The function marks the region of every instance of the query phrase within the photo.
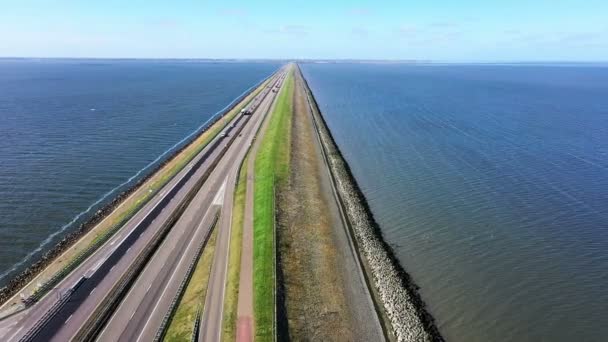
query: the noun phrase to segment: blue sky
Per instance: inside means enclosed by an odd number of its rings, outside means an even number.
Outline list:
[[[333,58],[382,59],[419,59],[441,61],[608,61],[608,0],[538,0],[486,1],[469,0],[369,1],[223,1],[85,0],[0,0],[0,56],[47,57],[124,57],[147,58]]]

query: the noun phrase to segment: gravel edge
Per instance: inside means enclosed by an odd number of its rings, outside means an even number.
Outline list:
[[[375,220],[367,202],[330,132],[312,92],[304,76],[302,74],[308,92],[313,100],[313,114],[317,122],[321,140],[328,154],[331,172],[335,178],[339,194],[346,210],[347,217],[353,229],[358,249],[370,271],[373,284],[390,322],[397,341],[444,341],[435,323],[434,319],[426,309],[426,305],[418,292],[419,288],[400,264],[393,250],[384,240],[379,226]]]

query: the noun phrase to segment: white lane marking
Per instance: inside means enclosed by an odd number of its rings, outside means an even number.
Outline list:
[[[72,317],[72,315],[70,315],[66,321],[63,323],[65,324],[69,323],[68,322]]]
[[[110,245],[114,245],[115,241],[116,243],[118,239],[119,240],[122,235],[122,234],[118,235],[110,244]]]
[[[129,320],[129,321],[132,320],[133,317],[136,312],[137,311],[133,311],[133,312],[130,317]]]
[[[82,278],[79,279],[73,283],[73,285],[71,287],[72,289],[80,282]]]
[[[97,270],[102,263],[105,262],[106,258],[103,259],[98,261],[94,267],[92,269],[93,273]]]
[[[96,287],[92,289],[90,293],[91,296],[93,293],[96,289]]]
[[[23,326],[20,327],[20,328],[15,331],[12,335],[8,336],[3,336],[5,337],[10,341],[11,339],[12,341],[12,339],[16,334],[18,337],[19,332],[25,327]]]
[[[212,203],[212,205],[222,205],[224,200],[225,188],[226,186],[227,178],[226,178],[221,186],[214,199]]]
[[[149,291],[152,285],[151,283],[147,288],[146,291],[146,293]]]
[[[171,284],[174,278],[178,272],[177,270],[184,260],[187,254],[184,252],[181,257],[176,266],[173,270],[171,277],[166,284]],[[161,294],[157,299],[156,305],[154,307],[151,312],[157,312],[158,307],[162,301],[160,299],[164,297],[166,292],[170,286],[166,286]],[[147,320],[144,326],[136,340],[136,342],[140,341],[148,326],[153,316],[154,315],[149,315]],[[196,230],[200,229],[200,227],[205,220],[205,219],[213,206],[212,204],[207,210],[203,216]],[[191,239],[186,247],[184,251],[188,250],[194,242],[195,239]]]
[[[98,269],[107,259],[107,257],[103,259],[98,261],[95,265],[94,267],[89,270],[90,272],[89,277],[91,277]]]
[[[110,257],[120,246],[122,243],[122,242],[118,245],[116,245],[106,257],[106,259]]]
[[[226,253],[226,255],[229,255],[230,251],[230,241],[232,230],[232,215],[230,215],[229,218],[229,224],[227,244],[228,246]],[[223,284],[226,284],[227,271],[229,262],[228,263],[228,259],[225,264],[225,266]],[[220,305],[220,316],[219,314],[220,320],[220,326],[222,326],[223,320],[223,309],[224,305]],[[221,337],[222,329],[218,329],[217,341],[221,341]],[[222,291],[222,298],[221,303],[224,303],[225,299],[225,288],[223,288]],[[236,168],[234,173],[238,172],[238,168]],[[236,179],[236,174],[235,177]],[[236,188],[236,183],[235,186]]]

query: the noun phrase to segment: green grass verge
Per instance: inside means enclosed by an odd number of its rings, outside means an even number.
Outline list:
[[[262,141],[255,160],[254,227],[254,297],[255,341],[274,341],[274,336],[275,286],[274,210],[274,181],[277,186],[281,186],[287,179],[289,172],[289,156],[294,84],[292,72],[290,72],[280,92],[267,129]]]
[[[241,264],[242,246],[245,204],[246,188],[247,162],[248,158],[245,158],[241,167],[238,181],[235,193],[231,232],[231,237],[229,251],[229,258],[228,271],[224,304],[224,315],[222,323],[222,341],[235,341],[236,337],[236,327],[240,273]]]
[[[185,291],[172,318],[164,339],[165,342],[182,341],[189,341],[193,332],[194,322],[198,308],[202,309],[205,298],[215,249],[218,229],[216,225],[198,261],[192,277],[189,281]]]

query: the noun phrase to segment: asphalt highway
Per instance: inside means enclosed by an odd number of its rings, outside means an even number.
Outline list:
[[[179,219],[157,252],[140,275],[123,302],[119,306],[99,337],[99,341],[149,341],[153,340],[174,299],[200,244],[211,232],[215,215],[221,213],[216,229],[219,229],[216,245],[216,250],[206,297],[205,312],[212,308],[218,313],[211,316],[203,316],[201,331],[210,332],[214,337],[205,341],[218,340],[221,327],[223,300],[230,234],[234,190],[239,167],[256,133],[258,127],[267,113],[269,105],[277,94],[269,91],[255,112],[235,124],[234,131],[242,130],[210,175],[186,210]]]
[[[270,101],[277,95],[268,90],[265,97],[257,111],[251,116],[238,115],[226,129],[227,137],[219,135],[210,143],[180,172],[140,210],[107,242],[62,281],[57,287],[29,309],[2,322],[7,327],[0,339],[4,341],[18,341],[27,336],[29,341],[67,341],[72,340],[116,286],[118,282],[150,244],[160,230],[174,224],[163,243],[142,272],[126,298],[137,303],[132,305],[124,301],[117,309],[100,336],[100,340],[137,340],[148,341],[156,332],[161,317],[170,303],[196,250],[205,239],[217,214],[222,211],[219,228],[225,230],[224,216],[230,217],[232,201],[227,206],[225,199],[232,197],[236,171],[252,140]],[[206,177],[206,181],[179,218],[175,222],[175,214],[198,184]],[[231,134],[235,134],[242,129],[241,135],[231,140]],[[32,335],[32,330],[37,325],[40,329]],[[124,325],[124,329],[115,328],[115,324]],[[67,298],[59,306],[60,298]]]
[[[229,215],[222,215],[221,228],[213,262],[204,306],[201,321],[201,327],[199,332],[198,341],[221,341],[222,324],[227,270],[229,255],[229,249],[231,221],[232,214]],[[258,113],[253,114],[257,118],[247,146],[252,146],[254,137],[259,138],[254,142],[258,144],[264,131],[260,128],[264,123],[264,119],[274,106],[274,101],[279,92],[277,88],[275,92],[270,92],[270,95],[261,102]],[[232,196],[235,190],[237,178],[241,164],[244,159],[249,148],[240,151],[240,155],[236,164],[234,164],[230,172],[230,192],[229,190],[230,198],[225,202],[225,207],[229,206],[231,210],[233,201]],[[281,87],[285,72],[279,76],[278,82],[274,85]]]

